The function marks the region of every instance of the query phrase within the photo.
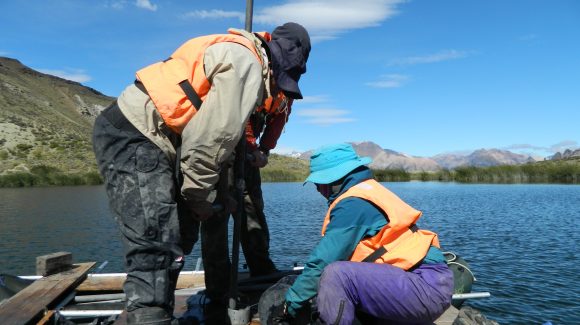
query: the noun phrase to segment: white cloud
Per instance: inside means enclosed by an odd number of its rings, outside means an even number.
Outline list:
[[[262,8],[255,8],[252,22],[272,26],[279,25],[289,21],[300,23],[308,29],[313,42],[334,39],[347,31],[377,26],[398,13],[395,7],[406,0],[361,0],[357,1],[347,0],[294,0],[278,5]],[[245,12],[229,12],[217,10],[197,11],[186,14],[185,17],[191,17],[211,19],[222,18],[236,18],[243,22],[245,18]]]
[[[319,125],[326,126],[334,124],[342,123],[346,123],[355,121],[355,119],[345,116],[349,114],[349,111],[339,109],[329,108],[319,108],[315,109],[300,110],[295,115],[303,117],[306,119],[306,123]]]
[[[578,142],[573,140],[565,140],[558,143],[554,144],[550,146],[540,146],[529,144],[514,144],[500,149],[508,150],[514,152],[531,156],[537,160],[547,156],[550,156],[558,152],[563,153],[566,149],[575,150],[580,148],[580,147]]]
[[[306,104],[315,104],[327,102],[329,101],[329,96],[327,95],[319,95],[315,96],[304,96],[304,98],[300,100],[295,101],[295,103]]]
[[[397,88],[402,86],[407,83],[410,79],[410,77],[405,75],[395,74],[391,74],[387,75],[382,75],[379,81],[365,83],[369,86],[376,88]]]
[[[520,36],[519,39],[521,41],[527,42],[528,41],[532,41],[538,38],[538,35],[536,34],[530,33],[532,34],[528,34]]]
[[[234,11],[227,11],[212,9],[214,10],[198,10],[191,12],[186,13],[182,16],[185,18],[213,19],[232,18],[236,18],[241,21],[245,21],[245,13]]]
[[[113,0],[115,1],[111,1],[107,2],[105,6],[108,7],[118,10],[120,10],[124,9],[127,4],[127,1],[125,0]]]
[[[404,58],[395,59],[388,63],[391,66],[396,65],[398,66],[411,65],[433,63],[463,58],[469,55],[469,52],[465,51],[452,50],[445,50],[432,54],[421,56],[416,56]]]
[[[132,4],[139,8],[152,11],[156,11],[159,7],[155,4],[154,4],[149,0],[136,0],[132,2]],[[111,1],[106,2],[105,7],[109,7],[116,10],[122,10],[126,8],[129,4],[129,0],[111,0]]]
[[[579,145],[577,141],[571,140],[564,140],[549,147],[548,150],[554,153],[558,152],[562,152],[568,149],[574,150],[579,148]]]
[[[147,9],[145,10],[156,11],[157,9],[157,5],[153,4],[150,0],[136,0],[135,4],[138,8]]]
[[[568,149],[574,150],[579,148],[579,142],[572,140],[565,140],[547,147],[543,146],[539,146],[528,144],[516,144],[508,146],[502,149],[508,150],[519,151],[524,150],[539,151],[543,151],[551,153],[562,152]]]
[[[544,150],[548,149],[546,147],[542,147],[529,144],[515,144],[508,146],[501,149],[518,151],[521,150]]]
[[[61,70],[41,69],[37,70],[43,73],[53,75],[61,78],[82,83],[92,80],[92,78],[83,71],[85,70],[71,69],[67,69],[68,71]]]

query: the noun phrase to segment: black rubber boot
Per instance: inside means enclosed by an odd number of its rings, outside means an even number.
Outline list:
[[[140,308],[133,311],[127,313],[127,324],[152,325],[171,325],[172,317],[167,311],[162,308],[158,307],[148,307],[146,308]]]

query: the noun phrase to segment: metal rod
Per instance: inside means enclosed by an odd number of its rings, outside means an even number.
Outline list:
[[[486,298],[491,296],[492,295],[488,292],[476,292],[472,293],[454,294],[453,293],[452,299],[455,300],[471,299],[476,298]]]
[[[105,301],[112,300],[125,300],[127,296],[123,293],[119,293],[117,294],[108,294],[90,295],[86,295],[76,296],[74,299],[75,303],[76,302],[82,303],[87,302]]]
[[[229,309],[236,309],[238,292],[237,287],[238,275],[239,257],[240,241],[242,228],[242,224],[245,224],[245,217],[246,219],[244,202],[245,180],[245,167],[244,167],[246,148],[246,143],[245,134],[243,134],[236,148],[235,154],[236,156],[234,164],[234,177],[235,187],[237,191],[236,196],[238,202],[236,211],[233,215],[232,255],[231,261],[230,280],[230,286]]]
[[[78,318],[97,317],[117,315],[121,314],[123,310],[62,310],[57,312],[63,317],[68,318]]]
[[[246,31],[251,32],[252,32],[252,27],[253,7],[253,0],[246,0],[246,14],[245,27]]]

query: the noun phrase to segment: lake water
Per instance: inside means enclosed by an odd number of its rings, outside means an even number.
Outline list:
[[[429,182],[383,183],[414,207],[424,212],[419,226],[438,232],[443,248],[457,253],[468,261],[477,278],[473,291],[490,291],[492,298],[472,300],[466,303],[483,311],[486,316],[503,324],[542,324],[550,320],[553,324],[580,324],[580,263],[577,244],[580,240],[580,185],[481,185]],[[123,272],[121,247],[118,232],[110,216],[104,187],[79,187],[0,189],[0,272],[16,274],[35,274],[35,256],[61,251],[71,252],[75,262],[109,261],[103,272]],[[322,220],[326,209],[325,201],[315,190],[313,185],[303,187],[300,183],[273,183],[263,185],[266,208],[271,234],[271,255],[279,268],[288,268],[294,263],[303,264],[318,239]],[[192,270],[200,254],[198,245],[186,263],[186,270]]]

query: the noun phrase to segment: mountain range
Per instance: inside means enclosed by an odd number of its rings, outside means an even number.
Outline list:
[[[58,169],[64,172],[84,172],[96,169],[90,138],[95,116],[115,99],[104,95],[98,91],[78,83],[36,71],[11,58],[0,57],[0,175],[12,171],[25,171],[34,166],[43,165]],[[428,172],[465,166],[485,167],[489,166],[522,164],[535,161],[532,157],[498,149],[480,149],[466,155],[452,154],[441,154],[431,157],[417,157],[383,148],[371,141],[351,143],[359,155],[372,157],[373,161],[369,167],[376,169],[400,169],[410,172]],[[550,157],[555,160],[569,157],[580,156],[580,150],[567,150]],[[301,159],[308,159],[313,151],[309,151],[296,155]]]
[[[375,143],[370,141],[363,142],[352,142],[353,147],[359,156],[366,156],[370,157],[374,160],[369,166],[373,169],[397,169],[404,170],[408,172],[433,172],[445,169],[452,169],[465,166],[481,167],[485,167],[501,165],[515,165],[527,163],[536,161],[531,156],[523,155],[504,150],[494,149],[480,149],[466,155],[454,154],[441,154],[431,157],[417,157],[387,149],[384,149]],[[308,159],[312,153],[311,150],[300,155],[299,158],[304,159]]]

